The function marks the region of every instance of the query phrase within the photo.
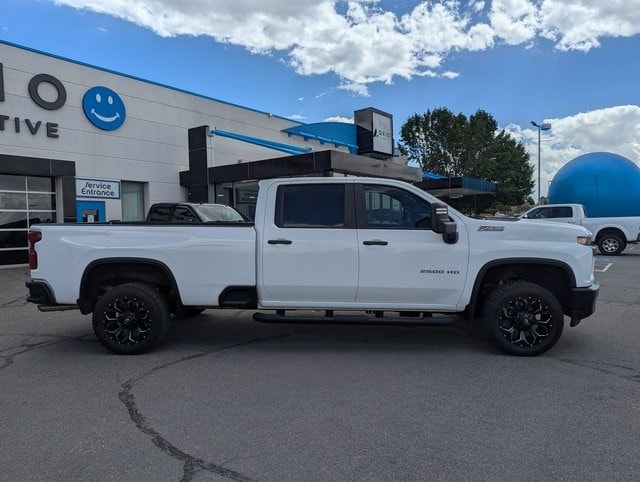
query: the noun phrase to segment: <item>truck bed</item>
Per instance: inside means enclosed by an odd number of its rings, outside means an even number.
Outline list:
[[[32,271],[32,279],[38,280],[38,273],[65,272],[65,283],[50,287],[58,304],[76,304],[85,269],[95,263],[148,260],[152,263],[166,267],[182,290],[182,302],[186,305],[216,306],[219,293],[228,285],[254,286],[256,282],[255,273],[255,253],[256,233],[252,223],[234,223],[230,225],[206,224],[151,224],[143,222],[128,223],[64,224],[47,225],[47,229],[43,231],[43,243],[38,243],[39,267]]]

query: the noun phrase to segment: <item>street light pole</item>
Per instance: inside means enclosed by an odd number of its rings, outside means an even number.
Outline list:
[[[538,204],[540,204],[541,193],[540,191],[541,185],[540,186],[541,179],[540,181],[541,165],[541,130],[551,130],[551,123],[545,123],[539,124],[534,121],[531,121],[531,124],[538,129],[538,183],[537,181],[538,189]]]

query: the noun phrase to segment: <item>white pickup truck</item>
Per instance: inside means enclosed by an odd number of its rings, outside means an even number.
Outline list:
[[[604,255],[619,255],[625,249],[628,244],[635,244],[640,242],[640,217],[635,216],[613,217],[588,217],[582,204],[548,204],[534,207],[523,214],[521,218],[532,220],[539,220],[561,222],[582,225],[592,233],[592,241],[597,244],[600,252]]]
[[[594,259],[587,230],[580,226],[549,223],[487,221],[467,218],[413,185],[398,181],[372,178],[321,178],[270,179],[260,183],[255,223],[181,224],[112,223],[35,225],[29,233],[31,279],[26,283],[30,300],[43,311],[77,308],[84,314],[93,313],[93,330],[104,347],[121,354],[138,354],[157,344],[166,334],[172,314],[177,317],[198,313],[207,308],[255,309],[254,320],[263,322],[346,323],[425,325],[449,325],[463,318],[483,321],[499,348],[510,354],[528,356],[542,354],[556,343],[563,330],[565,314],[573,327],[594,312],[599,287],[593,275]]]

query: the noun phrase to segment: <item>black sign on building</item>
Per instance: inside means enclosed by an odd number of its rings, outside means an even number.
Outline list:
[[[354,122],[356,125],[356,137],[358,148],[358,154],[384,159],[392,157],[394,152],[393,133],[393,120],[392,115],[374,108],[366,108],[354,112]]]

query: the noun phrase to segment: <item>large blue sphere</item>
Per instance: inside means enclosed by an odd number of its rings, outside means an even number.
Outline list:
[[[550,204],[567,203],[579,203],[585,205],[588,217],[623,216],[640,216],[640,169],[635,163],[624,157],[616,154],[605,152],[595,152],[578,156],[559,170],[553,179],[549,189],[548,200]]]

